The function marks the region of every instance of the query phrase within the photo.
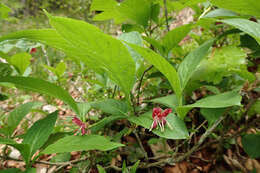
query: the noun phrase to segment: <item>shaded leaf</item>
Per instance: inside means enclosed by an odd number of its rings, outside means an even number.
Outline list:
[[[54,111],[56,112],[49,114],[46,118],[39,120],[33,124],[33,125],[28,131],[25,135],[23,142],[23,144],[26,144],[30,145],[30,157],[42,146],[43,146],[46,141],[47,141],[53,130],[55,125],[58,113],[58,111]]]
[[[259,151],[260,145],[260,135],[258,134],[248,134],[242,137],[242,142],[243,148],[248,155],[252,158],[256,158],[260,157],[260,149]]]
[[[4,125],[3,129],[6,133],[6,135],[10,137],[13,133],[16,128],[19,124],[20,122],[33,108],[38,107],[42,105],[42,103],[38,102],[29,102],[24,104],[23,104],[18,107],[11,112],[10,112],[8,116],[6,125]]]
[[[246,19],[233,18],[235,19],[231,19],[219,20],[222,22],[233,26],[243,31],[251,36],[257,40],[258,44],[260,44],[260,24],[255,22],[250,21]]]
[[[223,114],[225,110],[225,108],[204,108],[200,109],[200,111],[201,113],[208,122],[209,125],[207,126],[210,126],[214,124]]]
[[[106,100],[92,103],[91,106],[96,109],[99,109],[106,113],[108,113],[114,115],[126,115],[127,117],[128,106],[126,102],[118,100],[110,99],[108,99]]]
[[[0,173],[21,173],[22,171],[20,169],[16,168],[10,168],[8,169],[0,170]]]
[[[121,119],[127,119],[127,116],[118,115],[114,115],[112,116],[106,117],[94,124],[93,124],[89,127],[92,133],[95,133],[99,130],[103,128],[104,128],[104,126],[114,121]]]
[[[9,64],[0,62],[0,77],[3,77],[10,76],[13,70],[12,69]]]
[[[11,146],[15,148],[20,151],[20,152],[27,164],[29,163],[30,157],[30,146],[27,144],[19,144],[12,140],[13,139],[4,138],[0,137],[0,144],[6,144]]]
[[[173,48],[177,46],[178,46],[179,42],[183,40],[184,37],[188,34],[191,29],[192,24],[186,24],[188,25],[183,25],[172,30],[167,33],[162,39],[162,43],[163,45],[166,49],[167,55],[169,51]]]
[[[158,103],[174,109],[176,108],[177,105],[178,107],[178,101],[176,97],[176,95],[168,95],[166,96],[157,98],[150,100],[149,101],[149,102]]]

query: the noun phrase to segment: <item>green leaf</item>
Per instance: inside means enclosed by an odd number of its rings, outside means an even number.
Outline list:
[[[105,169],[101,166],[99,165],[97,165],[98,171],[100,173],[106,173]]]
[[[3,77],[10,76],[13,70],[12,69],[9,64],[0,62],[0,77]]]
[[[260,100],[257,100],[250,108],[248,112],[249,117],[250,116],[253,116],[255,114],[260,114]]]
[[[238,16],[238,14],[228,10],[223,9],[219,8],[221,9],[216,9],[212,11],[211,11],[202,17],[205,18],[211,18],[226,17],[231,17]]]
[[[59,34],[76,47],[78,51],[81,55],[81,57],[87,58],[93,63],[90,65],[94,65],[94,68],[97,68],[105,70],[110,78],[118,84],[127,95],[130,92],[133,86],[135,78],[135,66],[134,62],[127,49],[120,41],[112,37],[101,32],[99,29],[92,25],[82,21],[67,18],[48,16],[50,20],[51,25],[56,29]]]
[[[149,101],[149,102],[158,103],[169,107],[175,109],[176,107],[177,105],[178,107],[178,101],[176,97],[176,95],[168,95],[166,96],[157,98],[150,100]]]
[[[91,108],[91,104],[86,102],[82,102],[77,104],[78,105],[79,113],[79,118],[80,116],[83,120],[83,117],[85,117],[87,113],[88,113]]]
[[[172,1],[167,2],[167,5],[170,11],[171,10],[179,11],[182,10],[183,8],[190,7],[191,7],[198,4],[207,1],[205,0],[188,0],[190,1],[184,0],[177,0],[179,1],[174,1],[170,2]]]
[[[75,51],[75,47],[72,51],[73,46],[71,46],[69,42],[68,42],[62,37],[53,29],[33,29],[31,30],[26,30],[14,32],[3,36],[0,38],[0,42],[6,41],[4,42],[6,42],[14,40],[23,39],[28,39],[32,41],[39,42],[49,45],[56,48],[61,49],[64,51],[67,50],[68,52]]]
[[[117,38],[124,41],[128,42],[126,43],[131,43],[139,46],[143,46],[143,41],[141,36],[138,32],[134,31],[133,32],[123,33]]]
[[[65,63],[63,61],[61,62],[56,66],[55,71],[56,69],[56,74],[58,77],[62,77],[63,76],[65,72],[67,67]]]
[[[123,144],[111,142],[109,140],[102,136],[94,135],[87,135],[85,136],[68,136],[64,138],[61,139],[55,143],[47,147],[43,152],[44,154],[59,153],[77,151],[82,151],[95,150],[106,151],[114,149],[120,147],[124,146]]]
[[[92,103],[91,106],[96,109],[99,109],[106,113],[108,113],[114,115],[123,115],[127,116],[128,106],[126,102],[118,100],[110,99],[108,99],[106,100]]]
[[[214,5],[218,6],[218,7],[230,10],[236,12],[240,14],[256,16],[256,17],[260,17],[260,5],[258,1],[252,0],[210,0],[210,2]]]
[[[196,107],[205,108],[224,108],[232,106],[241,106],[241,100],[242,98],[237,91],[232,91],[228,92],[222,93],[221,94],[210,96],[204,98],[199,100],[193,104],[177,107],[176,111],[177,111],[182,119],[185,117],[187,112],[191,109]]]
[[[2,3],[0,3],[0,19],[4,19],[8,17],[8,13],[11,12],[11,9],[7,6]]]
[[[8,169],[0,170],[0,173],[21,173],[22,171],[20,169],[16,168],[10,168]]]
[[[243,148],[248,155],[252,158],[259,158],[260,156],[260,149],[259,151],[260,145],[260,135],[258,134],[248,134],[242,137],[242,142]]]
[[[166,49],[167,54],[166,52],[167,55],[169,51],[173,48],[177,46],[178,46],[179,42],[183,40],[184,37],[188,34],[191,29],[192,24],[186,24],[188,25],[183,25],[172,30],[167,33],[162,39],[162,43],[165,48],[166,48]]]
[[[136,171],[139,165],[140,161],[139,159],[131,168],[130,171],[130,173],[136,173]]]
[[[38,102],[30,102],[23,104],[18,107],[11,112],[10,112],[8,116],[6,126],[5,124],[2,130],[5,131],[7,136],[11,137],[15,129],[19,124],[20,122],[33,108],[38,107],[42,105],[42,103]]]
[[[244,50],[238,47],[232,46],[226,46],[228,47],[223,47],[216,49],[215,48],[214,54],[209,57],[209,58],[202,61],[194,73],[192,77],[192,80],[197,80],[201,81],[212,82],[216,84],[220,83],[224,77],[228,77],[234,75],[232,74],[237,74],[243,78],[247,79],[251,82],[255,80],[255,79],[254,75],[248,72],[247,69],[247,63],[246,59],[247,55]],[[244,76],[248,74],[250,76]]]
[[[158,24],[159,22],[160,6],[160,4],[156,3],[152,5],[151,10],[151,18],[150,16],[151,20],[152,20],[156,23]]]
[[[29,168],[25,170],[24,173],[37,173],[36,170],[36,168]]]
[[[207,54],[214,41],[215,40],[210,40],[206,42],[199,47],[188,54],[179,66],[178,70],[178,74],[181,82],[182,90],[184,90],[186,86],[192,75],[201,61]]]
[[[25,71],[30,64],[31,56],[30,54],[26,53],[18,53],[12,56],[12,57],[8,59],[8,62],[12,65],[13,65],[20,75],[23,75]]]
[[[55,125],[58,113],[58,111],[55,111],[47,116],[46,118],[39,120],[33,124],[33,125],[28,131],[25,135],[23,142],[23,144],[27,144],[30,145],[30,157],[42,146],[43,146],[46,141],[47,141],[53,130]]]
[[[174,67],[165,59],[150,49],[146,48],[144,48],[131,44],[130,46],[137,52],[145,59],[160,71],[169,81],[179,101],[180,99],[181,101],[181,87],[179,78],[177,73]],[[181,104],[180,100],[179,103],[180,104]]]
[[[124,159],[122,167],[122,173],[129,173],[129,172],[126,165],[126,161]]]
[[[161,137],[169,139],[185,139],[189,137],[189,135],[185,124],[183,120],[182,120],[177,116],[173,114],[169,114],[166,119],[168,119],[167,120],[173,128],[173,130],[171,130],[166,124],[164,132],[161,132],[159,128],[152,130],[153,133]],[[141,126],[149,130],[153,121],[152,114],[152,112],[148,112],[144,114],[139,116],[140,117],[132,116],[131,116],[127,119],[131,122]]]
[[[58,162],[65,162],[70,161],[71,155],[69,152],[64,152],[66,153],[60,153],[56,155],[53,157],[52,156],[51,162],[57,163]]]
[[[257,40],[258,44],[260,44],[260,24],[255,22],[250,21],[246,19],[233,18],[235,19],[231,19],[219,20],[222,22],[233,26],[234,27],[235,27],[243,31],[251,36]]]
[[[122,17],[123,17],[137,24],[142,25],[145,27],[148,26],[148,22],[151,16],[152,4],[150,0],[126,0],[122,2],[118,8],[118,10]]]
[[[125,33],[122,34],[117,38],[124,41],[128,43],[131,43],[136,45],[141,46],[143,45],[143,41],[141,36],[142,35],[135,31],[127,33]],[[129,46],[125,44],[126,48],[127,47],[129,52],[133,59],[134,59],[136,68],[136,72],[138,72],[138,71],[142,66],[143,62],[143,58],[137,53]],[[141,73],[143,73],[142,71]]]
[[[84,62],[87,66],[92,68],[95,71],[99,73],[103,73],[103,71],[100,66],[97,66],[96,61],[91,61],[88,57],[84,51],[82,51],[72,44],[67,41],[61,36],[53,29],[44,29],[36,30],[38,29],[34,30],[25,30],[12,33],[6,35],[0,38],[0,42],[4,42],[5,43],[9,41],[20,39],[27,39],[36,42],[40,42],[44,44],[48,45],[61,50],[66,53],[67,56],[70,57],[77,62],[80,61]]]
[[[225,108],[204,108],[200,109],[200,111],[201,113],[208,122],[209,125],[207,126],[210,126],[214,124],[223,114],[225,110]]]
[[[70,135],[72,133],[66,132],[56,132],[58,133],[54,133],[50,135],[48,139],[40,149],[43,150],[48,146],[54,143],[60,139],[65,137],[66,136]]]
[[[0,93],[0,101],[4,101],[8,99],[9,97],[7,95]],[[0,132],[1,134],[1,129]]]
[[[155,48],[162,54],[164,54],[164,48],[160,41],[150,37],[143,36],[142,38],[151,45]]]
[[[5,78],[0,78],[0,82],[6,82],[14,84],[19,88],[27,89],[28,90],[38,92],[42,94],[46,94],[53,97],[57,98],[63,101],[69,105],[70,105],[73,110],[77,113],[78,113],[78,109],[77,105],[73,99],[69,94],[68,92],[67,92],[62,88],[51,83],[37,78],[27,77],[3,77]]]
[[[30,159],[30,146],[27,144],[19,144],[12,140],[13,139],[4,138],[0,137],[0,144],[6,144],[11,146],[15,148],[20,151],[21,154],[26,162],[27,164]]]
[[[118,3],[114,0],[93,0],[91,4],[91,11],[102,11],[102,13],[98,14],[95,15],[93,19],[97,21],[100,21],[114,19],[115,21],[115,23],[121,23],[125,20],[121,15],[118,10]]]
[[[105,20],[114,19],[116,23],[122,23],[126,21],[141,25],[145,27],[148,25],[148,20],[152,17],[155,19],[154,17],[155,16],[151,16],[152,8],[152,2],[148,0],[126,0],[121,3],[118,3],[114,0],[108,0],[110,1],[104,0],[93,0],[93,2],[91,6],[91,11],[97,10],[98,11],[103,11],[102,13],[95,16],[94,19],[100,21]]]
[[[113,116],[106,117],[94,124],[93,124],[89,127],[92,133],[96,133],[99,130],[103,128],[104,128],[104,126],[114,121],[121,119],[127,119],[127,116],[123,115],[124,116],[120,115],[111,115]]]

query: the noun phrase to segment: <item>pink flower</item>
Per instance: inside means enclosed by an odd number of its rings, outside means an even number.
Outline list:
[[[72,122],[79,126],[80,127],[77,131],[76,129],[76,133],[73,135],[76,135],[81,129],[81,133],[82,135],[86,134],[86,124],[81,121],[81,120],[76,117],[75,116],[72,120]]]
[[[33,48],[30,50],[30,54],[36,53],[37,51],[37,49],[35,48]]]
[[[167,124],[171,130],[173,129],[170,124],[166,119],[166,118],[172,111],[173,110],[169,108],[165,109],[162,113],[162,109],[160,108],[155,108],[154,107],[152,116],[153,118],[153,122],[150,128],[150,131],[154,129],[159,125],[159,126],[162,132],[163,130],[164,132],[164,125]]]

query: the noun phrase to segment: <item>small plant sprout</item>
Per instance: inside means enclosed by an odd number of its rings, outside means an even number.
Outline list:
[[[74,135],[77,135],[81,129],[81,134],[84,135],[86,134],[86,124],[82,122],[79,118],[75,117],[72,119],[72,122],[76,124],[76,125],[80,127],[81,128],[77,129]]]
[[[165,109],[162,113],[162,109],[157,107],[158,108],[153,108],[153,115],[152,113],[153,121],[149,131],[153,130],[154,129],[159,125],[159,126],[162,132],[163,130],[164,132],[164,125],[167,124],[171,130],[173,130],[172,126],[170,124],[166,119],[166,118],[172,111],[173,110],[169,108]]]

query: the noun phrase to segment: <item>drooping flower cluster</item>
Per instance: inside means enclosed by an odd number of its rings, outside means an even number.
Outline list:
[[[167,124],[172,131],[173,129],[170,124],[166,119],[166,118],[172,111],[172,109],[168,108],[169,109],[165,109],[162,113],[162,109],[157,107],[158,108],[154,108],[153,111],[152,118],[153,116],[153,122],[150,128],[150,131],[154,129],[159,125],[159,126],[162,132],[163,130],[164,132],[164,125]]]
[[[73,135],[76,135],[81,129],[81,133],[82,135],[86,134],[86,124],[81,121],[81,120],[76,117],[75,116],[72,120],[72,122],[79,126],[80,128],[75,131],[77,132]]]
[[[37,49],[35,48],[31,48],[30,53],[31,54],[38,52],[37,51]]]

